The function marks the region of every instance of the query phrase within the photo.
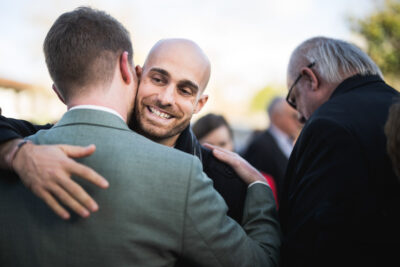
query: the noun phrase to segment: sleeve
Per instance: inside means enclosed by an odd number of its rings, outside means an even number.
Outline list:
[[[9,118],[3,117],[5,116],[0,116],[0,144],[12,139],[21,138],[34,134],[38,131],[42,129],[48,129],[52,127],[52,124],[40,125],[35,125],[27,121]]]
[[[277,219],[276,209],[272,193],[268,186],[261,184],[256,184],[249,188],[247,192],[243,217],[243,228],[226,215],[227,207],[221,196],[213,188],[212,181],[204,174],[199,161],[195,159],[189,182],[187,197],[183,235],[183,242],[182,255],[185,260],[196,266],[253,266],[278,266],[280,239],[280,228]]]
[[[287,178],[291,181],[286,207],[281,206],[282,210],[289,207],[288,215],[282,218],[285,241],[282,253],[284,265],[289,261],[296,266],[340,266],[345,262],[349,262],[353,259],[368,258],[359,256],[366,252],[363,248],[367,243],[371,215],[369,213],[374,204],[374,196],[368,181],[368,166],[360,144],[350,131],[337,123],[326,119],[319,119],[312,122],[304,133],[298,150],[295,156],[298,161],[293,164],[289,164]],[[359,262],[354,265],[363,266]]]

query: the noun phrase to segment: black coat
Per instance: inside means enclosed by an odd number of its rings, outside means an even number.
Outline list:
[[[215,158],[210,150],[200,145],[189,126],[181,133],[175,148],[194,155],[200,158],[202,162],[204,172],[213,180],[215,189],[221,194],[228,206],[228,215],[240,224],[242,218],[245,198],[247,190],[247,186],[236,174],[229,166],[221,162]],[[0,143],[16,138],[19,138],[31,135],[42,129],[48,129],[53,126],[50,124],[39,126],[26,121],[13,119],[0,116]]]
[[[286,169],[288,163],[288,159],[282,151],[275,139],[271,134],[269,128],[267,130],[255,136],[249,144],[243,155],[244,158],[252,165],[260,171],[266,174],[271,175],[275,182],[277,189],[278,200],[279,200],[281,192],[283,185],[283,181]]]
[[[342,82],[336,89],[329,100],[314,112],[302,131],[289,160],[282,197],[280,203],[280,216],[283,234],[283,244],[281,252],[282,266],[400,266],[398,253],[400,248],[400,185],[396,178],[386,151],[386,140],[383,129],[388,115],[389,106],[399,93],[387,85],[377,76],[364,76],[356,75]],[[396,263],[389,263],[391,259]]]
[[[242,218],[244,205],[247,189],[247,185],[242,181],[231,167],[215,158],[211,150],[200,145],[200,144],[190,128],[188,126],[181,134],[177,141],[175,148],[193,155],[199,157],[203,165],[203,169],[209,178],[213,180],[214,187],[224,199],[228,207],[228,215],[240,224]]]

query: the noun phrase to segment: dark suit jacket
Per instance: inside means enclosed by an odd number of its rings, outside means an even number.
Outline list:
[[[346,80],[338,86],[329,100],[318,109],[314,113],[306,124],[296,144],[289,161],[282,198],[280,204],[280,216],[284,237],[281,257],[283,266],[400,266],[398,253],[400,241],[399,231],[400,223],[400,186],[393,172],[392,167],[386,152],[386,140],[383,129],[388,114],[388,110],[394,98],[399,96],[399,93],[387,85],[377,76],[363,76],[357,75]],[[396,262],[389,264],[390,260]]]
[[[269,129],[255,136],[244,153],[243,156],[247,161],[259,170],[263,172],[272,176],[277,186],[278,198],[279,200],[283,184],[283,181],[286,169],[288,163],[288,159],[283,153],[276,141],[272,135]]]
[[[207,149],[199,143],[196,137],[189,126],[181,133],[178,139],[175,148],[198,157],[201,161],[203,165],[203,170],[213,181],[214,188],[221,194],[228,206],[228,215],[241,224],[244,204],[247,189],[247,185],[243,182],[232,168],[228,165],[215,158],[211,150]]]

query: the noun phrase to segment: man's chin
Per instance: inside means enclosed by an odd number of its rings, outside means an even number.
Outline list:
[[[140,133],[141,134],[147,138],[152,140],[154,141],[166,139],[170,137],[171,130],[163,128],[157,125],[153,125],[145,124],[147,125],[140,124],[138,125],[140,129],[139,131]]]

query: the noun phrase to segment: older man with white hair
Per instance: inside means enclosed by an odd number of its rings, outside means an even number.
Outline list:
[[[321,37],[317,37],[305,41],[293,51],[288,67],[287,80],[289,90],[287,98],[288,103],[299,111],[302,120],[306,122],[292,153],[289,162],[280,204],[280,214],[284,237],[281,257],[283,266],[400,266],[398,254],[400,244],[400,186],[393,172],[385,147],[384,125],[388,115],[388,110],[394,98],[399,96],[398,92],[386,84],[378,67],[367,55],[354,45],[340,40]]]

